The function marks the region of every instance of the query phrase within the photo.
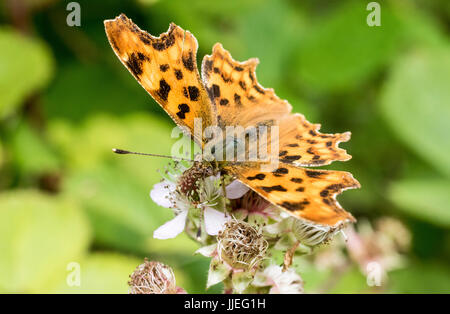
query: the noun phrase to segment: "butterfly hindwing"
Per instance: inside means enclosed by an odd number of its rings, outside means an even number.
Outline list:
[[[216,115],[199,75],[196,62],[197,42],[194,36],[189,32],[182,29],[174,24],[171,24],[168,31],[159,37],[155,37],[140,29],[123,14],[113,20],[105,20],[105,28],[109,41],[115,53],[136,79],[164,109],[180,127],[187,127],[189,135],[194,135],[194,118],[202,118],[202,131],[206,126],[216,124]],[[198,143],[201,139],[196,139]]]
[[[338,147],[338,143],[349,141],[351,134],[350,132],[331,134],[326,134],[319,132],[320,125],[308,122],[302,114],[293,114],[280,121],[279,140],[279,158],[280,162],[292,164],[298,166],[318,166],[327,165],[334,161],[345,161],[351,158],[344,149]]]
[[[341,193],[343,190],[357,188],[360,186],[350,173],[341,171],[335,171],[308,169],[286,164],[280,164],[280,167],[271,172],[261,172],[258,168],[253,165],[232,166],[229,170],[242,182],[270,202],[278,206],[295,217],[315,223],[332,227],[336,226],[344,222],[354,221],[353,216],[342,208],[336,200],[336,195]]]

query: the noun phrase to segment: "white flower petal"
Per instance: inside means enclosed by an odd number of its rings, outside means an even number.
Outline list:
[[[263,273],[258,275],[258,277],[266,277],[265,282],[263,278],[258,278],[257,285],[261,286],[266,285],[271,285],[270,294],[294,294],[303,293],[303,282],[300,276],[292,269],[288,269],[283,272],[281,267],[277,265],[269,265],[263,272]]]
[[[217,235],[220,230],[222,229],[224,224],[230,219],[230,217],[225,215],[224,213],[216,210],[210,207],[206,207],[204,211],[204,217],[206,232],[210,235]]]
[[[175,218],[167,222],[154,231],[153,236],[154,238],[159,239],[167,239],[176,237],[179,234],[184,230],[186,222],[188,211],[181,211]]]
[[[226,188],[226,192],[228,200],[229,199],[236,199],[240,198],[246,193],[249,191],[249,187],[248,187],[239,181],[237,180],[235,180],[229,184]]]
[[[173,202],[170,198],[170,194],[176,189],[176,185],[169,181],[165,180],[162,182],[158,183],[153,186],[153,188],[150,193],[150,196],[155,203],[163,207],[170,208],[174,206]]]
[[[211,257],[213,256],[215,251],[217,248],[217,243],[214,243],[214,244],[207,246],[202,247],[197,250],[196,250],[194,254],[200,254],[206,257]]]

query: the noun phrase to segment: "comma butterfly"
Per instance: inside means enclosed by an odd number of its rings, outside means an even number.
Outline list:
[[[202,79],[199,74],[196,61],[197,41],[193,35],[172,23],[167,32],[155,37],[142,30],[123,14],[115,19],[105,21],[106,32],[111,46],[120,60],[142,86],[162,107],[176,123],[190,134],[197,143],[203,145],[202,140],[194,133],[194,119],[202,118],[202,131],[209,126],[218,126],[223,129],[229,126],[241,126],[245,127],[260,125],[271,126],[275,125],[279,127],[278,146],[279,165],[276,170],[262,173],[258,162],[251,161],[238,163],[228,162],[219,162],[220,169],[236,178],[273,204],[307,223],[316,224],[332,229],[342,226],[345,222],[355,222],[353,216],[342,208],[336,200],[336,195],[347,189],[361,187],[349,172],[309,169],[304,167],[327,165],[334,161],[346,161],[352,157],[337,145],[350,139],[350,132],[338,134],[324,134],[319,132],[320,125],[308,122],[302,114],[291,114],[291,106],[288,102],[277,97],[272,89],[263,88],[256,80],[255,70],[258,60],[252,59],[242,62],[236,62],[220,43],[214,46],[212,54],[204,57],[202,65]]]

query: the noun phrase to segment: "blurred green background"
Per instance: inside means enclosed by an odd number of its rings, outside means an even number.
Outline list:
[[[81,1],[81,27],[69,27],[66,23],[68,1],[38,0],[8,0],[0,2],[0,292],[127,292],[127,277],[145,256],[168,264],[174,268],[178,284],[191,293],[204,292],[209,259],[192,255],[198,245],[183,235],[171,240],[152,239],[153,230],[172,217],[171,211],[155,205],[149,197],[150,188],[161,179],[156,169],[162,169],[167,160],[112,155],[111,148],[115,147],[162,154],[170,154],[172,122],[118,61],[107,41],[102,21],[124,13],[142,28],[156,35],[166,30],[172,21],[193,33],[199,41],[198,63],[218,41],[239,61],[258,56],[260,63],[257,73],[261,85],[275,88],[278,95],[292,103],[295,112],[302,112],[311,122],[322,123],[322,131],[331,133],[352,130],[352,141],[341,144],[354,157],[350,162],[334,164],[328,168],[351,171],[361,183],[362,189],[343,193],[340,203],[358,218],[397,217],[411,230],[413,241],[406,267],[391,273],[386,292],[450,292],[450,48],[449,44],[450,2],[446,0],[381,1],[381,27],[369,27],[366,23],[368,1],[282,0],[228,0],[224,1],[190,0]],[[354,268],[347,273],[332,292],[361,292],[367,289],[365,278]],[[81,287],[71,287],[66,284],[67,266],[71,261],[81,264]],[[320,281],[324,274],[305,270],[306,283]],[[220,286],[206,292],[220,293]]]

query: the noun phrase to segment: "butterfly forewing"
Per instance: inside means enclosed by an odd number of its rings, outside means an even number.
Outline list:
[[[105,21],[105,28],[110,43],[115,53],[136,79],[164,109],[180,127],[187,127],[189,135],[194,135],[194,118],[202,118],[202,131],[206,126],[216,124],[216,115],[199,75],[196,62],[197,42],[194,36],[189,32],[182,29],[174,24],[170,25],[168,32],[155,37],[140,29],[123,14],[115,19]],[[196,138],[196,142],[200,143],[202,139]]]

